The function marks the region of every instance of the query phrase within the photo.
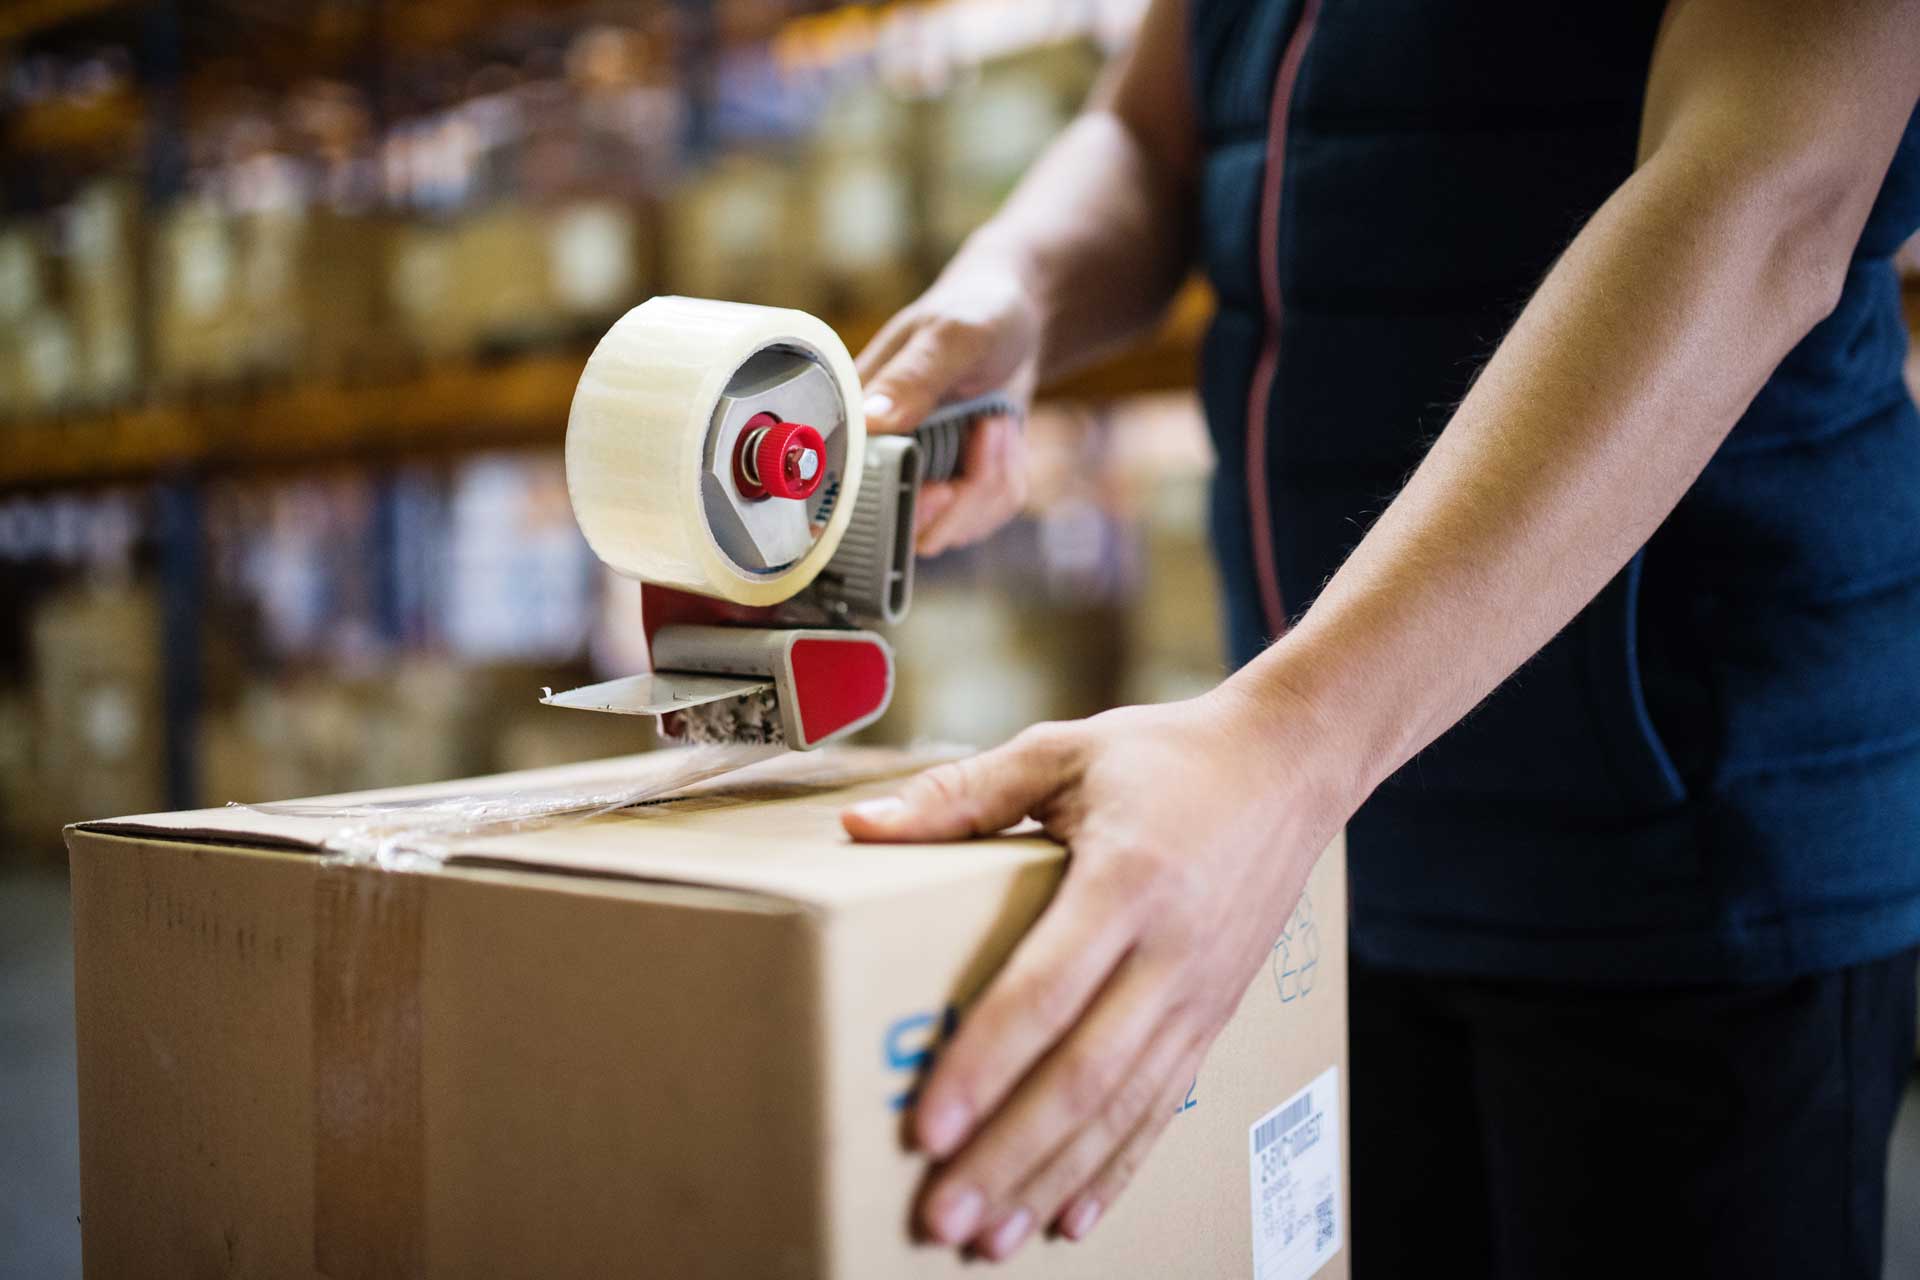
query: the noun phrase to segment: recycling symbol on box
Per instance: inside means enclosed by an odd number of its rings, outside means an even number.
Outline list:
[[[1316,981],[1319,961],[1319,939],[1310,896],[1304,892],[1272,950],[1271,968],[1282,1003],[1289,1003],[1309,995]]]

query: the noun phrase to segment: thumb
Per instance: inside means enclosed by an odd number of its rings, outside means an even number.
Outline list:
[[[970,758],[932,768],[914,777],[898,794],[862,801],[842,811],[843,828],[857,841],[880,842],[947,841],[995,833],[1019,822],[1054,796],[1069,779],[1072,762],[1067,752],[1041,749],[1019,738],[1003,746]]]
[[[902,348],[867,382],[864,409],[869,432],[880,434],[911,431],[925,419],[978,359],[977,341],[968,335],[970,331],[939,323],[927,323],[918,328]]]

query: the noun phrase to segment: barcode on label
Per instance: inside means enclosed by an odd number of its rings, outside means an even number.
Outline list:
[[[1284,1100],[1270,1112],[1249,1122],[1249,1186],[1253,1252],[1253,1280],[1310,1280],[1342,1246],[1341,1112],[1337,1066],[1330,1066],[1298,1093]]]
[[[1307,1118],[1311,1110],[1312,1096],[1309,1090],[1257,1126],[1253,1138],[1253,1154],[1258,1155]]]

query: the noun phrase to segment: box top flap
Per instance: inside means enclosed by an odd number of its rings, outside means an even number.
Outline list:
[[[184,841],[209,841],[265,849],[338,853],[355,860],[504,865],[743,890],[819,906],[878,897],[1063,856],[1059,846],[1033,833],[942,845],[856,845],[844,835],[837,815],[852,800],[888,792],[908,774],[955,755],[952,749],[843,748],[758,755],[725,748],[673,749],[566,766],[254,807],[240,806],[137,816],[80,824],[83,831]]]

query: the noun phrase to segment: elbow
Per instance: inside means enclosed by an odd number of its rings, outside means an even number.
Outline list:
[[[1832,182],[1818,189],[1801,192],[1789,199],[1794,207],[1775,230],[1772,255],[1775,279],[1786,294],[1793,314],[1802,322],[1802,334],[1830,316],[1841,301],[1866,213],[1855,194]]]
[[[1832,313],[1841,299],[1858,239],[1877,194],[1884,168],[1868,176],[1858,157],[1819,138],[1778,131],[1691,130],[1654,150],[1645,167],[1658,171],[1689,216],[1702,219],[1728,267],[1744,276],[1760,315],[1791,330],[1780,335],[1793,343]]]
[[[1760,251],[1758,284],[1792,326],[1795,341],[1833,313],[1842,297],[1860,235],[1878,190],[1878,182],[1868,183],[1845,166],[1821,155],[1777,159],[1747,176],[1740,201],[1749,215],[1743,219]]]

